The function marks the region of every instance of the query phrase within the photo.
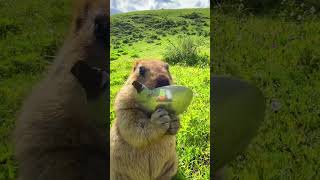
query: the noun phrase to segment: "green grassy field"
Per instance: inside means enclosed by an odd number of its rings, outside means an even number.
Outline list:
[[[216,74],[226,74],[244,79],[254,84],[261,89],[266,97],[267,107],[265,120],[257,136],[244,154],[240,156],[228,166],[227,171],[231,179],[274,179],[278,180],[297,179],[320,179],[320,157],[320,78],[320,23],[319,19],[308,20],[300,22],[288,21],[283,21],[278,18],[272,18],[268,16],[246,16],[226,15],[217,11],[213,14],[214,40],[214,52],[212,56],[214,61],[214,70]]]
[[[209,179],[209,170],[210,146],[209,141],[210,123],[209,119],[210,105],[210,95],[209,58],[210,45],[209,32],[209,9],[190,9],[186,10],[165,10],[136,12],[112,16],[111,23],[111,107],[111,122],[115,118],[113,106],[115,95],[122,86],[132,69],[134,60],[139,58],[154,59],[164,59],[168,46],[178,46],[179,39],[184,38],[187,36],[202,42],[199,46],[199,53],[206,55],[207,65],[186,66],[181,64],[170,64],[170,70],[176,84],[186,86],[190,88],[194,91],[194,98],[187,112],[181,116],[181,123],[182,127],[177,136],[177,148],[179,159],[179,172],[176,179]]]

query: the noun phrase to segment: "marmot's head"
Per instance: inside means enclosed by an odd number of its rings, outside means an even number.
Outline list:
[[[128,83],[132,84],[133,81],[136,80],[151,89],[153,89],[159,87],[170,85],[173,83],[171,75],[169,71],[169,65],[166,63],[162,61],[158,60],[139,60],[135,62],[131,75],[129,78],[130,83],[129,81]]]
[[[72,42],[71,46],[75,48],[74,52],[77,54],[76,61],[72,65],[71,72],[78,80],[86,92],[88,99],[96,99],[103,95],[109,87],[109,76],[108,78],[109,70],[109,65],[107,57],[109,52],[107,47],[109,46],[110,39],[108,35],[110,28],[110,23],[109,0],[75,0],[75,9],[71,31],[71,42]]]
[[[86,61],[90,66],[102,69],[103,70],[108,70],[108,61],[106,58],[109,52],[107,47],[109,46],[110,42],[109,34],[110,28],[110,14],[109,9],[110,5],[108,0],[76,0],[75,3],[75,9],[71,31],[71,34],[74,39],[77,39],[78,44],[84,48],[83,52],[85,52],[82,56],[82,60]]]

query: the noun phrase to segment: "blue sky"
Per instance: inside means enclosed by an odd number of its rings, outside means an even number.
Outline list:
[[[142,10],[165,9],[171,9],[192,8],[209,8],[209,1],[211,0],[112,0],[110,1],[111,5],[111,14],[113,14],[123,12],[137,11]]]

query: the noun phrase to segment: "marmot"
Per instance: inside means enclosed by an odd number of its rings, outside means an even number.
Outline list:
[[[131,83],[136,80],[145,85],[151,89],[172,84],[172,78],[169,71],[169,65],[159,60],[140,60],[135,63],[130,76],[123,87],[116,96],[115,107],[116,118],[111,129],[110,140],[110,166],[111,180],[125,179],[136,180],[168,180],[176,174],[178,162],[176,152],[176,139],[175,135],[179,129],[180,123],[178,116],[163,109],[158,109],[154,112],[147,112],[136,103],[135,98],[137,93]]]
[[[76,11],[72,25],[71,32],[64,44],[45,78],[34,88],[31,94],[24,103],[16,123],[14,134],[15,156],[18,163],[18,180],[103,180],[108,179],[107,172],[109,168],[108,159],[109,148],[107,147],[109,139],[107,134],[108,96],[109,85],[107,56],[109,16],[109,1],[105,0],[88,0],[84,1],[76,1],[77,5]]]

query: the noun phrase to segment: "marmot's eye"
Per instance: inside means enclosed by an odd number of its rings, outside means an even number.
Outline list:
[[[169,70],[169,64],[167,63],[165,63],[165,67],[168,72]]]
[[[145,74],[147,70],[144,66],[140,66],[139,69],[139,73],[141,76],[145,76]]]
[[[95,25],[94,23],[95,29],[95,33],[96,37],[101,38],[105,38],[107,37],[108,25],[107,17],[105,16],[97,16],[95,19]]]

